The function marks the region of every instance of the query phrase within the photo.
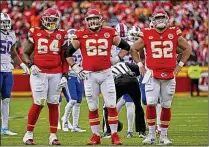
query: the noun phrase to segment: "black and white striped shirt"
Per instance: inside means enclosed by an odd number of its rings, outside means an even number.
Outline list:
[[[128,75],[133,76],[134,74],[131,70],[126,64],[127,63],[122,62],[118,63],[110,68],[112,68],[113,77],[116,78],[121,77],[123,75]]]

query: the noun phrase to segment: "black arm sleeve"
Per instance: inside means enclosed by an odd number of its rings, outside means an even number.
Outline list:
[[[74,48],[72,44],[71,43],[68,47],[67,44],[64,48],[65,52],[64,51],[64,56],[65,58],[72,57],[72,56],[74,53],[74,51],[75,53],[77,49]]]
[[[135,73],[136,76],[139,76],[140,74],[138,65],[129,63],[125,63],[131,70],[131,71]]]
[[[118,46],[116,47],[118,47],[125,50],[129,51],[130,50],[130,46],[127,42],[122,39],[121,40]]]

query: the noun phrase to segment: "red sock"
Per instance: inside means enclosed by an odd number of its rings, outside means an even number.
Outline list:
[[[107,108],[108,114],[108,124],[118,124],[118,113],[116,108]]]
[[[100,121],[98,111],[98,109],[94,111],[89,111],[89,120],[90,126],[99,125],[100,125]]]
[[[171,109],[169,108],[163,108],[162,106],[160,121],[161,119],[161,123],[160,127],[163,128],[168,128],[171,118]]]
[[[28,118],[27,131],[33,131],[36,123],[39,117],[41,111],[42,109],[44,107],[36,104],[32,104],[32,106],[28,114]]]
[[[146,115],[148,126],[152,126],[155,125],[156,119],[156,107],[154,106],[147,106],[146,109]]]
[[[58,119],[59,115],[58,112],[58,105],[60,104],[52,104],[48,103],[49,115],[50,130],[50,133],[56,133],[57,131]]]

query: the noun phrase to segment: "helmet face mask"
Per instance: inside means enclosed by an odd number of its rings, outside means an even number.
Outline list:
[[[59,23],[58,20],[60,18],[56,17],[52,16],[53,17],[50,16],[48,17],[43,17],[44,22],[43,23],[44,27],[45,27],[50,31],[52,31],[56,29]]]
[[[159,11],[155,12],[154,13],[152,17],[152,22],[150,22],[154,25],[152,26],[158,29],[162,29],[166,28],[166,27],[168,23],[168,18],[169,20],[167,13],[165,11],[161,10],[158,12]]]
[[[0,25],[0,29],[3,30],[10,30],[11,29],[12,23],[11,19],[8,14],[4,13],[1,13]]]
[[[86,19],[87,25],[89,29],[96,30],[100,27],[102,26],[101,19],[99,16],[96,16],[92,17],[87,17]]]
[[[88,28],[93,31],[97,31],[102,25],[102,16],[100,12],[98,10],[94,9],[90,9],[87,13],[85,19],[85,20],[87,27]]]
[[[55,10],[51,8],[50,8],[46,10],[43,15],[41,19],[42,24],[47,30],[52,31],[53,31],[58,28],[60,20],[60,18],[59,13]]]

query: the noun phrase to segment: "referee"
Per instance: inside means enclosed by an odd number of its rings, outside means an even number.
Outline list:
[[[146,125],[145,124],[144,113],[143,109],[141,105],[141,95],[140,90],[139,83],[137,79],[137,76],[140,75],[138,66],[137,65],[128,63],[121,62],[117,64],[113,66],[112,65],[112,70],[115,81],[115,85],[116,89],[117,100],[122,96],[125,94],[128,94],[132,99],[135,105],[135,129],[137,133],[138,131],[140,136],[141,135],[145,136]],[[107,110],[108,109],[104,108],[104,119],[106,127],[106,132],[104,132],[104,136],[106,134],[111,134],[107,119],[108,115],[107,114]],[[119,122],[118,132],[119,131],[123,128],[120,128],[122,124]],[[104,121],[103,123],[103,129],[104,127]]]

